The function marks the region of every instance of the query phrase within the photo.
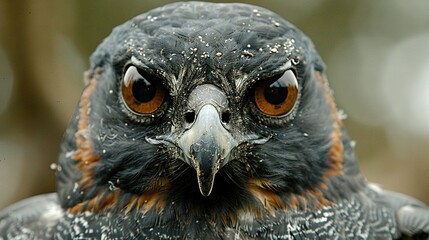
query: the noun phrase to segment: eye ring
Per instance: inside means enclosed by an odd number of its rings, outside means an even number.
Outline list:
[[[144,115],[148,114],[152,114],[157,111],[161,107],[164,102],[166,98],[166,89],[162,86],[161,81],[138,69],[134,66],[127,67],[127,69],[122,80],[121,85],[121,89],[122,97],[126,105],[131,111],[135,113]]]
[[[285,116],[292,112],[297,103],[299,92],[298,83],[294,73],[292,70],[286,70],[280,77],[278,76],[273,77],[260,81],[255,87],[253,96],[254,102],[256,106],[263,114],[271,116]]]

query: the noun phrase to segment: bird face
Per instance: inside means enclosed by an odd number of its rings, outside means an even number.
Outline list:
[[[236,12],[221,5],[212,5],[217,11],[212,11],[200,3],[183,3],[153,10],[117,27],[96,50],[91,59],[91,67],[86,76],[86,85],[76,113],[66,134],[59,159],[58,181],[60,197],[64,206],[72,211],[117,209],[154,211],[181,205],[185,211],[226,213],[233,208],[258,208],[268,210],[306,206],[321,206],[329,202],[331,195],[326,195],[334,181],[334,177],[341,175],[343,160],[343,149],[341,123],[324,77],[324,66],[309,39],[292,25],[267,10],[244,5]],[[223,10],[231,19],[225,19],[215,14]]]
[[[204,2],[185,2],[167,5],[136,17],[116,28],[99,46],[92,56],[90,69],[85,73],[85,86],[74,116],[65,134],[57,166],[58,193],[39,196],[22,201],[0,212],[0,239],[212,239],[376,239],[427,238],[429,231],[429,212],[424,204],[407,196],[383,190],[366,182],[361,174],[326,80],[324,65],[310,40],[292,25],[268,10],[245,4],[216,4]]]

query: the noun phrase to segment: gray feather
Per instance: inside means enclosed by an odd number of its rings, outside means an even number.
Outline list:
[[[21,239],[46,239],[52,236],[52,229],[56,226],[58,219],[62,218],[63,214],[63,211],[58,202],[58,198],[56,193],[52,193],[50,194],[39,195],[21,201],[5,209],[0,212],[0,239],[13,239],[17,236],[24,237]]]
[[[375,200],[393,209],[393,210],[396,215],[396,219],[398,226],[399,231],[405,236],[410,237],[421,239],[429,239],[429,210],[427,206],[423,203],[413,198],[400,193],[383,190],[374,185],[370,185],[372,189],[379,193],[378,197]]]

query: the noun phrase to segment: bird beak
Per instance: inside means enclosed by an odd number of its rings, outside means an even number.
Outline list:
[[[219,169],[226,164],[230,153],[233,148],[237,146],[237,142],[230,133],[223,125],[219,114],[217,110],[212,104],[209,103],[201,107],[192,126],[184,132],[182,136],[180,136],[178,143],[184,153],[186,162],[196,170],[199,188],[200,191],[203,196],[209,196],[213,188],[215,176]]]

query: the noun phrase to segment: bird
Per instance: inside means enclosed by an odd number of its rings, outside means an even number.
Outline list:
[[[179,2],[166,5],[142,14],[113,29],[111,34],[97,47],[90,59],[90,66],[84,76],[84,88],[76,110],[64,135],[57,162],[53,167],[57,180],[57,192],[24,199],[0,212],[0,239],[429,239],[429,209],[425,204],[409,196],[386,190],[366,180],[360,171],[353,144],[348,135],[327,80],[325,64],[310,39],[296,27],[275,13],[261,7],[240,3]]]

